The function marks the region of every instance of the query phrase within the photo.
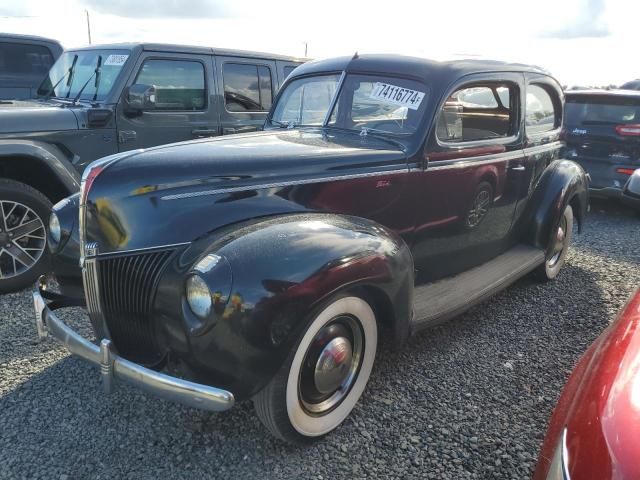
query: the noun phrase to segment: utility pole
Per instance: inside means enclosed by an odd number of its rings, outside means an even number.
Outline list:
[[[92,45],[91,36],[90,19],[88,10],[86,8],[85,10],[87,26],[87,29],[89,45]]]
[[[308,55],[308,42],[305,41],[304,43],[305,47],[305,51],[304,55],[305,59]]]

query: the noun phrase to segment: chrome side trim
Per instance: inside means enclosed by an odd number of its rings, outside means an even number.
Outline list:
[[[407,167],[402,169],[363,173],[305,179],[293,181],[288,181],[250,185],[193,192],[162,196],[160,200],[172,200],[212,195],[232,193],[255,190],[267,189],[327,182],[354,179],[410,173]]]
[[[437,164],[432,165],[430,161],[426,171],[433,171],[449,169],[465,168],[472,166],[480,165],[518,159],[523,159],[525,155],[522,153],[522,149],[518,151],[491,155],[470,157],[450,160],[437,161]]]
[[[235,402],[234,396],[231,392],[214,387],[185,380],[149,369],[121,357],[111,350],[111,343],[106,339],[101,340],[99,346],[84,338],[59,319],[52,310],[47,307],[37,285],[33,291],[33,297],[38,331],[41,338],[48,333],[62,342],[70,352],[99,367],[105,393],[109,393],[112,389],[114,379],[118,379],[162,398],[184,404],[190,407],[213,411],[223,411],[232,407]]]
[[[96,258],[103,258],[115,256],[125,255],[145,252],[157,250],[164,250],[178,247],[187,245],[191,242],[182,242],[180,243],[169,244],[157,245],[159,246],[144,247],[135,249],[123,250],[102,253],[96,254]]]
[[[533,155],[544,153],[558,149],[563,146],[563,142],[559,141],[548,144],[534,147],[529,147],[525,149],[512,152],[501,153],[482,156],[478,156],[447,160],[437,161],[437,164],[428,166],[427,170],[440,170],[466,167],[491,163],[518,159]]]
[[[547,151],[554,150],[560,148],[564,146],[564,141],[556,141],[548,144],[530,147],[524,149],[524,154],[528,156],[528,155],[532,155],[540,153],[546,153]]]

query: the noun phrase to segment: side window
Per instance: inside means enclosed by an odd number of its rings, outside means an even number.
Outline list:
[[[155,110],[173,111],[196,110],[205,110],[207,103],[207,98],[204,67],[200,62],[176,60],[147,60],[143,64],[137,77],[135,83],[139,84],[154,85],[156,89],[157,100]]]
[[[285,79],[291,74],[296,67],[297,66],[284,66],[283,70]]]
[[[556,114],[553,102],[551,97],[547,90],[538,85],[533,84],[528,86],[526,98],[526,114],[525,119],[527,131],[534,134],[553,130],[556,126]]]
[[[462,87],[454,92],[446,101],[438,117],[436,128],[436,133],[439,140],[447,142],[464,142],[507,137],[514,134],[516,113],[512,107],[517,104],[514,100],[517,96],[517,88],[514,84],[497,82],[489,82]]]
[[[268,111],[272,103],[272,82],[271,71],[269,67],[260,65],[225,63],[223,67],[223,76],[225,103],[226,109],[231,112],[260,111]]]
[[[12,74],[32,75],[42,77],[46,74],[53,63],[53,58],[49,49],[43,46],[37,45],[13,43],[2,43],[0,46],[0,72]]]

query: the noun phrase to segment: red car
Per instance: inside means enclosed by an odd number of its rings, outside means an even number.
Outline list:
[[[534,479],[640,479],[640,293],[639,289],[614,322],[588,349],[572,373],[553,414],[534,475]]]

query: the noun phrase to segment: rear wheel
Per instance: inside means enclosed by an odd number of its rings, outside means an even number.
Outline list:
[[[273,435],[293,443],[305,443],[321,437],[338,427],[354,408],[368,381],[376,354],[378,333],[375,315],[368,303],[359,297],[344,296],[336,298],[315,317],[305,332],[294,353],[271,381],[253,400],[258,417]]]
[[[545,263],[539,267],[536,272],[539,279],[546,281],[554,279],[559,273],[566,261],[566,258],[572,238],[573,226],[573,213],[571,205],[567,205],[565,209],[555,232],[552,244],[546,255]]]
[[[50,212],[51,202],[40,192],[25,184],[12,180],[0,179],[0,293],[5,293],[21,289],[33,283],[42,272],[43,265],[46,254],[46,231],[45,222]]]

